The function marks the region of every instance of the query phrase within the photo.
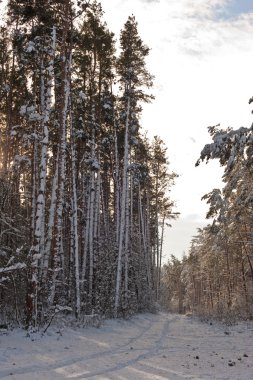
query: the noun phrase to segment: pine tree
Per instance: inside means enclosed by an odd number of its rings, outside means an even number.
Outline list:
[[[139,103],[142,101],[149,101],[152,97],[143,92],[143,88],[152,86],[152,78],[148,72],[145,65],[145,57],[149,54],[149,49],[143,43],[138,34],[137,23],[133,16],[128,18],[120,37],[121,49],[122,51],[117,64],[117,70],[120,77],[120,82],[122,94],[120,101],[120,122],[123,128],[124,146],[122,161],[121,196],[120,203],[118,211],[120,215],[119,221],[118,246],[117,271],[115,297],[115,316],[117,316],[121,297],[123,262],[123,257],[126,267],[128,262],[129,222],[129,175],[128,168],[131,161],[131,144],[133,144],[135,135],[138,133],[138,123],[137,118],[141,109]],[[125,270],[125,281],[127,281],[128,273],[128,269]],[[129,290],[125,288],[125,293]]]

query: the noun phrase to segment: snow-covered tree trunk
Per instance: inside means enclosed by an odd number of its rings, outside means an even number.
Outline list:
[[[150,286],[152,290],[154,287],[154,274],[153,270],[154,268],[152,260],[152,249],[150,233],[151,226],[150,207],[150,199],[149,192],[150,191],[146,190],[146,224],[145,222],[146,231],[145,236],[146,236],[147,256],[148,266],[149,270],[150,282]]]
[[[145,260],[145,264],[147,276],[148,284],[148,285],[151,290],[151,284],[150,269],[147,244],[148,243],[147,238],[147,230],[145,226],[145,222],[143,212],[142,198],[141,194],[140,183],[139,185],[139,193],[138,191],[139,197],[139,203],[140,223],[140,227],[142,239],[143,249],[144,256]]]
[[[164,213],[162,220],[161,228],[161,232],[160,249],[160,255],[159,272],[160,272],[159,275],[159,287],[160,285],[161,276],[162,260],[163,247],[164,239],[165,223],[165,215]]]
[[[130,105],[130,97],[128,93],[126,112],[125,132],[124,147],[124,155],[122,181],[122,190],[121,197],[120,214],[119,237],[119,242],[117,264],[116,284],[115,289],[115,297],[114,314],[117,318],[120,299],[121,286],[122,274],[122,260],[124,249],[124,241],[126,229],[126,206],[128,187],[127,189],[128,182],[127,178],[128,174],[129,150],[129,144],[128,140],[129,136],[129,127]]]
[[[101,197],[101,174],[99,169],[96,176],[95,201],[94,210],[95,211],[94,220],[94,238],[97,243],[100,236],[100,217]],[[106,218],[106,217],[108,210],[104,210],[105,216],[105,221],[106,219],[108,224],[108,218]],[[98,163],[100,160],[101,159],[98,159]]]
[[[56,39],[56,31],[53,27],[52,36],[52,44],[48,54],[50,59],[47,67],[46,67],[48,74],[48,79],[46,82],[44,75],[44,60],[41,61],[41,106],[42,122],[41,126],[42,128],[41,155],[39,169],[39,189],[36,203],[35,226],[33,240],[33,244],[30,250],[31,272],[28,280],[27,303],[27,313],[26,320],[27,328],[32,327],[36,327],[37,321],[38,281],[39,283],[38,272],[39,260],[41,263],[44,252],[44,227],[43,223],[45,220],[45,195],[47,171],[47,155],[49,139],[49,120],[51,111],[53,79],[54,73],[54,59]]]
[[[34,235],[35,228],[36,208],[36,203],[38,188],[38,182],[39,184],[38,175],[38,143],[37,138],[35,138],[33,146],[33,152],[32,171],[32,200],[31,204],[32,208],[31,213],[31,243],[32,243]]]
[[[115,114],[114,117],[114,151],[115,167],[114,180],[116,197],[115,204],[114,208],[116,216],[116,223],[115,227],[116,235],[115,240],[116,238],[116,246],[118,249],[119,240],[120,220],[120,189],[119,168],[118,147],[117,131],[116,129]]]
[[[83,214],[83,221],[82,242],[83,250],[82,255],[82,264],[81,281],[81,285],[82,293],[84,293],[86,277],[87,264],[88,258],[89,228],[89,226],[90,220],[88,216],[90,215],[90,191],[91,187],[89,182],[88,186],[88,190],[83,183],[83,210],[85,210],[86,199],[87,197],[87,211],[85,216],[85,218]],[[83,181],[84,183],[84,178]]]
[[[56,195],[56,211],[53,235],[52,246],[53,251],[52,256],[52,271],[53,271],[50,288],[49,301],[49,305],[52,306],[55,301],[56,284],[56,280],[59,275],[59,273],[63,271],[62,265],[63,253],[62,247],[63,243],[62,238],[64,197],[66,176],[66,150],[67,126],[70,91],[70,80],[72,68],[72,52],[67,44],[67,37],[71,27],[70,12],[71,4],[69,0],[65,0],[63,9],[65,13],[65,16],[63,20],[63,26],[60,57],[61,65],[61,84],[59,102],[59,112],[60,132],[59,153],[58,176],[58,185]]]
[[[89,230],[89,235],[88,239],[89,243],[89,300],[91,305],[93,293],[93,284],[94,262],[94,214],[95,208],[94,210],[95,202],[95,173],[93,169],[92,168],[91,173],[90,197]],[[96,159],[95,158],[95,131],[93,127],[92,134],[92,160]]]
[[[129,177],[127,174],[126,191],[126,219],[125,234],[124,255],[124,282],[125,300],[126,304],[125,307],[127,307],[128,300],[129,294],[128,289],[129,291],[129,243],[130,223],[130,217],[129,196]],[[132,190],[131,192],[131,203],[132,201]],[[131,207],[132,209],[132,204]]]
[[[98,180],[100,183],[100,204],[102,212],[103,224],[103,229],[105,236],[106,239],[108,239],[109,235],[110,228],[109,217],[109,210],[107,206],[106,207],[105,198],[106,196],[102,185],[101,182],[102,182],[101,178],[101,174],[99,172],[99,176]],[[98,233],[98,237],[100,237],[101,229],[101,223],[98,224],[99,231]],[[100,217],[99,218],[100,220]]]
[[[51,249],[53,234],[54,221],[56,208],[56,193],[58,185],[58,154],[57,152],[56,165],[55,172],[53,177],[51,193],[51,200],[49,212],[47,231],[47,235],[43,260],[42,269],[42,284],[45,286],[47,278],[49,265],[49,261],[51,250]]]
[[[160,168],[160,164],[158,161],[157,163],[155,175],[155,224],[155,228],[156,240],[155,245],[156,253],[155,251],[156,259],[156,297],[157,301],[159,299],[160,283],[160,246],[159,225],[159,210],[158,201],[159,201],[158,197],[159,181]]]
[[[70,129],[71,137],[71,157],[72,191],[71,195],[72,197],[72,215],[71,220],[73,239],[72,245],[73,249],[74,268],[75,280],[75,310],[76,318],[79,319],[80,315],[81,308],[80,293],[80,273],[79,252],[79,248],[78,225],[78,217],[77,210],[78,212],[77,194],[76,171],[76,148],[74,131],[73,126],[71,106],[71,101],[70,104],[70,125],[71,131]]]

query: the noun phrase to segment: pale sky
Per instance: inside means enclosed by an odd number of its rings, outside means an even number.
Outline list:
[[[207,131],[208,126],[220,123],[224,128],[228,126],[237,128],[241,126],[249,127],[252,122],[251,108],[248,104],[248,100],[253,94],[253,0],[101,0],[109,28],[118,35],[128,16],[134,14],[138,22],[140,35],[145,43],[152,49],[147,62],[150,72],[155,75],[155,84],[153,92],[156,98],[152,105],[145,105],[143,115],[143,128],[149,131],[150,138],[156,134],[160,135],[168,147],[168,154],[172,170],[177,172],[180,176],[171,192],[171,197],[177,202],[177,209],[181,214],[180,220],[172,223],[172,228],[166,230],[164,253],[164,261],[172,254],[180,257],[188,248],[192,237],[196,232],[196,228],[207,224],[205,217],[207,206],[201,198],[204,194],[221,185],[222,170],[217,162],[211,162],[195,168],[195,164],[204,145],[210,141]]]
[[[165,261],[171,253],[181,258],[183,251],[187,251],[192,237],[196,232],[196,228],[206,224],[205,217],[207,206],[201,199],[204,194],[221,185],[221,170],[215,161],[195,168],[195,164],[204,145],[210,141],[207,131],[207,126],[220,123],[224,128],[228,126],[237,128],[243,126],[248,127],[252,122],[251,108],[248,104],[249,98],[253,96],[253,0],[100,0],[105,13],[104,19],[117,38],[128,16],[134,13],[139,25],[139,32],[144,42],[152,49],[147,60],[148,69],[155,77],[153,93],[156,98],[153,103],[144,107],[142,127],[149,132],[150,139],[155,135],[161,136],[167,146],[171,169],[180,175],[171,192],[171,198],[177,202],[177,211],[181,213],[180,219],[172,223],[172,228],[166,230],[164,251]]]

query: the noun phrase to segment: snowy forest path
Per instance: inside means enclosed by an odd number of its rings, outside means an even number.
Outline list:
[[[253,366],[253,343],[253,328],[244,324],[227,327],[223,325],[202,323],[192,318],[172,314],[160,313],[138,315],[128,320],[106,320],[101,328],[72,329],[68,328],[62,330],[59,335],[53,327],[45,337],[35,336],[33,340],[24,337],[24,331],[14,331],[0,337],[0,379],[29,380],[91,379],[104,380],[139,380],[143,379],[152,380],[181,380],[185,379],[200,380],[209,379],[230,380],[252,380]]]

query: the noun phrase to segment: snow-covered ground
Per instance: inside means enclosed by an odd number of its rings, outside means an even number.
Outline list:
[[[100,328],[67,328],[59,330],[51,326],[44,337],[36,335],[32,338],[26,338],[24,330],[16,330],[0,335],[0,379],[11,380],[56,380],[72,379],[125,380],[143,379],[147,380],[216,379],[253,380],[253,330],[252,325],[241,324],[229,327],[219,324],[205,324],[189,317],[169,314],[161,313],[138,315],[129,320],[113,320],[105,321]]]

